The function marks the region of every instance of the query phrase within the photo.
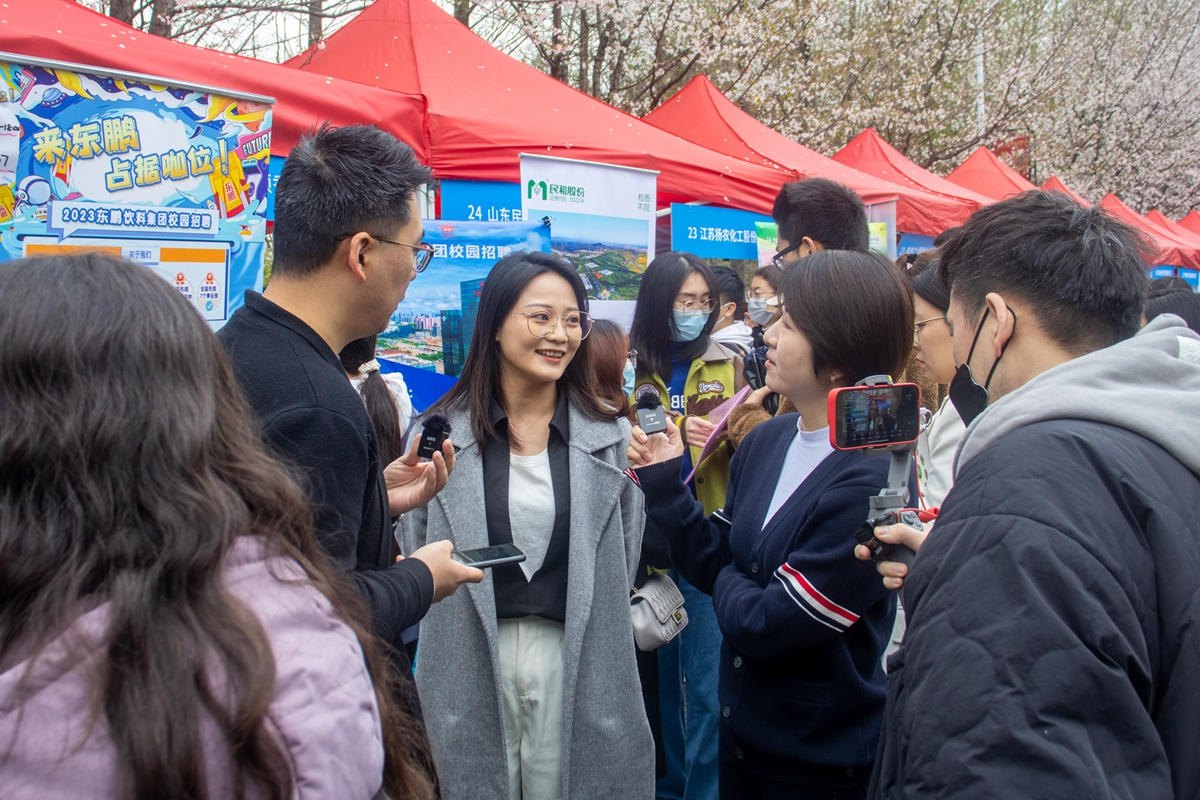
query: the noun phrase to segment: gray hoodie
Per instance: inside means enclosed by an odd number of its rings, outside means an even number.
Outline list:
[[[1046,420],[1073,419],[1100,422],[1129,430],[1161,446],[1200,477],[1200,337],[1174,315],[1160,315],[1130,339],[1071,360],[1041,374],[1023,386],[990,405],[978,416],[962,437],[955,456],[955,477],[969,460],[1006,435],[1022,427]]]

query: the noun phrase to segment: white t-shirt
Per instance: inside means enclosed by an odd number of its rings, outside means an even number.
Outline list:
[[[783,465],[764,523],[764,530],[776,513],[787,501],[800,485],[833,450],[829,437],[829,427],[813,431],[800,430],[789,446]],[[799,430],[800,421],[796,423]]]
[[[556,514],[556,509],[548,449],[535,455],[523,456],[510,453],[509,496],[509,516],[513,542],[527,557],[520,565],[528,582],[543,565],[553,531]]]

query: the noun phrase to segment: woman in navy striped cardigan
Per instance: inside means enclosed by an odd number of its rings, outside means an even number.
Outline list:
[[[755,428],[734,454],[725,507],[709,516],[679,480],[682,445],[675,430],[649,436],[635,427],[628,457],[646,497],[647,513],[667,537],[672,561],[687,580],[712,596],[723,638],[719,685],[721,715],[719,767],[721,798],[863,798],[880,728],[886,686],[880,661],[895,620],[895,597],[881,586],[872,563],[855,560],[853,535],[869,514],[868,499],[887,485],[888,459],[832,449],[829,440],[828,393],[872,375],[898,373],[906,362],[913,342],[911,295],[900,273],[882,256],[844,251],[821,251],[788,267],[781,288],[785,313],[767,332],[767,385],[793,402],[799,413],[779,416]]]

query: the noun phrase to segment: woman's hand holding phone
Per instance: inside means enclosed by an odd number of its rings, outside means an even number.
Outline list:
[[[635,468],[663,462],[684,455],[684,445],[680,431],[675,424],[668,424],[665,433],[647,434],[638,426],[633,427],[627,451],[627,455],[630,466]]]

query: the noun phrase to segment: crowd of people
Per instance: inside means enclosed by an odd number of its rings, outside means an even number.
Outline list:
[[[892,262],[869,251],[865,207],[850,189],[819,178],[784,185],[774,205],[779,254],[748,277],[685,252],[662,252],[644,270],[631,329],[591,316],[584,281],[556,254],[517,251],[496,262],[484,283],[462,376],[431,409],[414,410],[401,378],[381,374],[374,341],[434,253],[423,241],[415,191],[433,177],[403,143],[371,126],[322,127],[295,146],[277,185],[273,277],[214,335],[174,288],[140,266],[99,253],[0,263],[0,798],[347,798],[742,800],[983,797],[1200,798],[1200,639],[1200,344],[1200,302],[1187,284],[1146,278],[1146,245],[1130,226],[1060,194],[1032,191],[983,208],[921,255]],[[906,501],[925,523],[876,526],[884,557],[855,538],[904,461],[831,441],[831,393],[893,379],[923,385],[925,411],[876,404],[863,429],[885,438],[914,432]],[[501,546],[518,548],[523,560],[475,569],[456,553]],[[450,433],[426,458],[419,451],[426,422]]]

